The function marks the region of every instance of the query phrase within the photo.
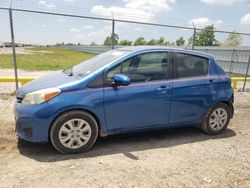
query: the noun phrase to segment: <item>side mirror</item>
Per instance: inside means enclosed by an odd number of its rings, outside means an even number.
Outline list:
[[[113,84],[116,86],[128,86],[131,82],[129,77],[123,74],[115,74],[113,78],[114,82]]]

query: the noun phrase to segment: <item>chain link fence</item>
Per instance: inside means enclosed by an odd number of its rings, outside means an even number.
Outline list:
[[[186,39],[202,29],[194,28],[190,26],[179,26],[145,22],[140,22],[137,18],[135,21],[112,18],[105,16],[100,17],[56,12],[50,7],[50,11],[31,9],[20,8],[13,7],[11,8],[7,7],[0,7],[0,71],[0,96],[7,96],[13,93],[20,83],[15,82],[15,78],[21,78],[36,77],[69,67],[95,55],[112,49],[122,47],[128,45],[140,45],[146,43],[139,43],[138,38],[142,40],[147,41],[147,45],[178,46],[173,42],[168,41],[176,37],[176,33]],[[233,76],[249,76],[249,65],[250,47],[203,47],[192,45],[193,40],[187,45],[178,47],[197,50],[212,54],[227,73]],[[224,35],[224,39],[230,32],[224,31],[216,31],[215,35]],[[246,33],[239,33],[245,40],[250,41],[250,34]],[[11,36],[11,30],[13,33],[13,39]],[[119,36],[119,44],[118,40],[117,36]],[[15,63],[17,67],[15,70]]]
[[[236,47],[238,48],[229,47],[225,48],[221,47],[196,47],[195,50],[201,51],[207,53],[212,54],[218,62],[221,65],[225,72],[229,73],[229,75],[236,76],[245,76],[246,70],[248,63],[250,52],[250,47]]]
[[[13,64],[7,63],[8,62],[12,59],[12,50],[11,45],[12,47],[11,40],[10,26],[9,17],[9,11],[7,10],[0,10],[0,24],[1,22],[0,31],[0,39],[1,37],[0,44],[0,60],[1,64],[0,73],[0,80],[2,76],[3,77],[11,77],[15,78],[14,69]],[[16,85],[15,87],[15,82],[10,83],[4,82],[0,82],[0,97],[2,98],[6,98],[11,92],[15,91]]]

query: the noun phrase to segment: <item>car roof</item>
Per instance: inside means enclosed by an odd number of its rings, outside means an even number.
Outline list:
[[[213,56],[207,53],[202,52],[194,50],[190,50],[178,48],[169,47],[155,46],[132,46],[128,47],[119,48],[116,50],[124,50],[134,52],[148,52],[152,50],[152,51],[159,50],[164,50],[177,52],[184,53],[188,53],[188,54],[200,56],[205,57],[211,59],[209,58],[213,58]]]

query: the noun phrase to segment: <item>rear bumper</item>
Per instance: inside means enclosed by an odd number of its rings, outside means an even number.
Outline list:
[[[234,104],[233,106],[234,100],[234,95],[233,93],[229,103],[229,106],[231,114],[231,118],[233,118],[234,114]]]
[[[234,107],[233,103],[231,103],[229,104],[230,112],[230,116],[231,114],[230,118],[233,118],[234,114]]]

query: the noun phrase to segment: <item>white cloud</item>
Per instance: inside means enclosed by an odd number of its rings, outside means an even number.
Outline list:
[[[66,21],[64,17],[56,17],[55,21],[61,24],[65,22]]]
[[[70,30],[70,32],[75,33],[81,34],[85,32],[89,32],[89,30],[93,30],[94,28],[94,26],[92,25],[86,25],[82,27],[82,29],[77,28],[68,26],[68,27]]]
[[[243,17],[241,19],[241,23],[244,24],[249,24],[250,26],[250,13],[247,14]]]
[[[134,30],[137,31],[142,31],[143,29],[139,27],[135,27]]]
[[[175,2],[175,0],[122,0],[126,3],[125,6],[126,8],[135,9],[139,9],[152,12],[158,12],[162,10],[170,10],[171,8],[171,4]]]
[[[46,23],[45,25],[44,23],[40,25],[43,29],[44,28],[46,27]]]
[[[151,21],[156,13],[160,12],[161,11],[167,11],[171,9],[171,5],[176,1],[174,0],[123,0],[124,4],[123,6],[117,6],[105,7],[102,5],[95,5],[91,10],[92,13],[98,14],[106,16],[115,16],[116,19],[123,19],[137,21]]]
[[[208,25],[212,25],[212,24],[217,27],[221,26],[223,23],[223,21],[221,20],[211,20],[208,18],[203,17],[205,18],[200,17],[202,18],[195,18],[189,21],[190,26],[191,25],[193,24],[197,27],[204,27]]]
[[[45,7],[49,9],[52,9],[56,7],[54,4],[46,2],[47,1],[41,0],[38,2],[38,5],[40,5]]]
[[[94,26],[92,25],[86,25],[82,28],[89,30],[95,29],[94,28]]]
[[[199,0],[202,2],[206,4],[213,5],[231,5],[238,2],[243,1],[241,0]]]
[[[75,33],[80,33],[81,31],[82,30],[72,27],[70,30],[70,32]]]
[[[93,7],[91,11],[93,13],[110,17],[112,15],[114,15],[116,19],[122,19],[138,21],[148,21],[152,20],[153,16],[153,14],[149,12],[147,12],[143,10],[134,9],[119,7],[114,6],[107,8],[101,5],[97,5]]]
[[[98,30],[94,31],[88,33],[87,36],[90,39],[94,39],[97,44],[102,44],[105,38],[106,37],[111,35],[111,26],[104,26],[104,27]]]

